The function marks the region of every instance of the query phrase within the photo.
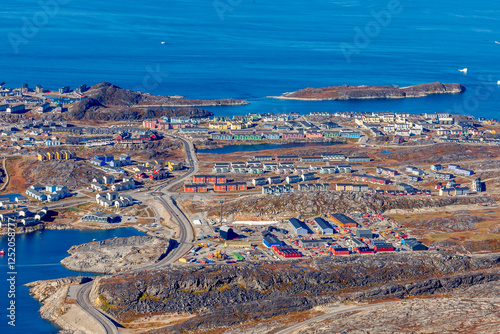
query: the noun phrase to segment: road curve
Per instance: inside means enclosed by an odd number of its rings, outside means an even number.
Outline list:
[[[187,217],[175,204],[171,194],[167,193],[158,198],[160,202],[171,215],[171,218],[180,226],[180,233],[177,246],[167,254],[167,256],[158,262],[142,268],[133,270],[131,272],[160,269],[175,261],[186,253],[192,247],[192,243],[194,239],[194,235],[191,223]],[[76,301],[78,305],[99,322],[107,334],[117,334],[119,333],[114,323],[103,313],[92,305],[90,298],[90,292],[93,285],[93,281],[80,286],[76,297]],[[198,171],[199,166],[196,157],[193,144],[184,139],[169,135],[169,137],[180,139],[184,144],[188,161],[191,165],[188,171],[175,181],[167,183],[155,189],[150,191],[150,193],[164,190],[167,191],[183,181]]]
[[[102,313],[91,304],[89,295],[93,285],[93,280],[80,286],[77,292],[77,296],[76,300],[77,304],[101,324],[106,334],[119,334],[118,330],[111,320]]]

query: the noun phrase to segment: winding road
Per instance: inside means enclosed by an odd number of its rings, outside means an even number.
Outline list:
[[[133,270],[132,272],[160,269],[169,265],[181,257],[191,249],[194,238],[194,233],[193,228],[189,219],[175,203],[170,190],[198,171],[199,165],[195,152],[193,144],[182,138],[166,135],[172,138],[179,139],[183,142],[185,149],[188,163],[190,164],[189,169],[185,174],[173,181],[165,184],[147,192],[148,195],[154,192],[165,192],[160,196],[156,196],[157,199],[171,215],[171,219],[179,225],[180,229],[180,235],[174,248],[161,260],[148,266]],[[75,287],[71,290],[70,295],[75,295],[76,303],[99,323],[100,323],[107,334],[117,334],[119,333],[114,321],[92,305],[90,298],[90,293],[93,285],[93,281]]]

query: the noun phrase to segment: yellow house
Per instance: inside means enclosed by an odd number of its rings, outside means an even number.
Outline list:
[[[170,171],[181,170],[183,166],[184,165],[180,162],[174,161],[169,161],[168,164],[168,170]]]
[[[55,152],[54,154],[56,159],[62,159],[62,154],[59,152]]]
[[[43,154],[42,153],[38,153],[37,156],[38,160],[41,161],[45,160],[45,158]]]
[[[51,152],[47,152],[46,155],[48,160],[53,160],[54,158],[54,153]]]
[[[227,123],[219,122],[213,122],[209,123],[209,129],[223,130],[227,130],[229,128]]]

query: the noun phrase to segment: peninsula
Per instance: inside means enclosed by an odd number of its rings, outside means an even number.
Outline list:
[[[297,91],[284,93],[280,96],[270,96],[271,98],[297,100],[339,100],[362,99],[379,99],[402,98],[407,98],[422,97],[434,94],[455,94],[465,92],[465,87],[457,83],[445,84],[438,82],[433,83],[421,84],[401,88],[395,86],[371,86],[367,85],[355,86],[348,85],[324,87],[320,88],[309,88],[301,89]]]

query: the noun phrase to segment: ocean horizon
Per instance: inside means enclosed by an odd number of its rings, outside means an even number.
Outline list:
[[[170,3],[121,1],[118,8],[115,2],[102,3],[92,0],[82,3],[70,0],[47,0],[53,7],[22,0],[4,4],[1,10],[2,22],[0,29],[0,65],[2,69],[0,80],[17,87],[27,82],[32,88],[39,83],[50,90],[65,86],[91,85],[106,81],[124,88],[165,95],[180,95],[190,98],[236,98],[250,101],[250,105],[234,107],[205,107],[218,115],[243,114],[249,112],[373,111],[428,112],[446,111],[488,117],[498,117],[500,97],[500,78],[499,45],[500,5],[482,0],[471,3],[390,0],[386,1],[313,1],[305,3],[218,0],[206,2],[190,0]],[[393,85],[405,86],[438,81],[445,83],[460,83],[468,89],[463,94],[396,100],[331,101],[303,101],[275,100],[266,98],[302,88],[341,85]],[[467,67],[468,73],[458,72]]]

